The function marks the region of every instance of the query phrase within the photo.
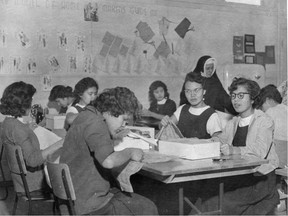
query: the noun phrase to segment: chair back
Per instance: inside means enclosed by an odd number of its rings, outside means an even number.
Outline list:
[[[69,168],[67,164],[61,163],[57,163],[47,162],[47,167],[50,180],[52,188],[54,195],[61,199],[66,200],[76,200],[76,197],[73,184],[72,181]]]
[[[275,149],[276,152],[278,156],[279,160],[279,166],[280,168],[284,168],[288,164],[287,159],[287,151],[288,145],[287,140],[280,140],[274,139]]]
[[[6,150],[6,154],[9,168],[13,182],[17,181],[14,176],[15,175],[21,176],[22,181],[26,196],[29,198],[31,198],[30,193],[28,192],[30,192],[26,178],[27,171],[23,156],[22,150],[20,146],[16,145],[6,144],[8,145],[5,145]],[[14,182],[14,186],[16,185]]]

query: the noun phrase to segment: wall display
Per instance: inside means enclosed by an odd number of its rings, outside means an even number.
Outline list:
[[[265,63],[268,64],[275,64],[275,47],[273,46],[265,46],[265,55],[266,53],[265,58]]]
[[[245,34],[244,39],[245,53],[255,53],[255,35],[251,35]]]
[[[245,57],[245,63],[248,64],[254,64],[255,62],[255,56],[247,55]]]

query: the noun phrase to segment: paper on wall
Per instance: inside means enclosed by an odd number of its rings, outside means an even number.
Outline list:
[[[41,150],[45,149],[55,143],[62,139],[61,137],[43,127],[39,126],[35,129],[34,128],[34,132],[38,139],[40,144],[40,148]]]

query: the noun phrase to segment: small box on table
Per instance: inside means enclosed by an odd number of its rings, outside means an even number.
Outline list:
[[[218,157],[220,156],[220,142],[213,142],[209,140],[193,139],[176,139],[178,140],[173,140],[167,141],[159,140],[159,144],[158,147],[159,153],[177,156],[181,158],[192,159],[192,160],[196,159],[200,159]]]
[[[48,114],[44,117],[46,117],[46,128],[53,130],[54,129],[63,129],[64,127],[65,120],[66,116],[64,115],[54,115]]]

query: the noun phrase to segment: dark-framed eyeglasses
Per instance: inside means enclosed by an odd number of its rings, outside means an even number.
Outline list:
[[[243,99],[245,94],[251,94],[247,92],[240,92],[236,94],[234,93],[233,92],[230,96],[232,100],[236,99],[237,96],[238,98],[239,99]]]

